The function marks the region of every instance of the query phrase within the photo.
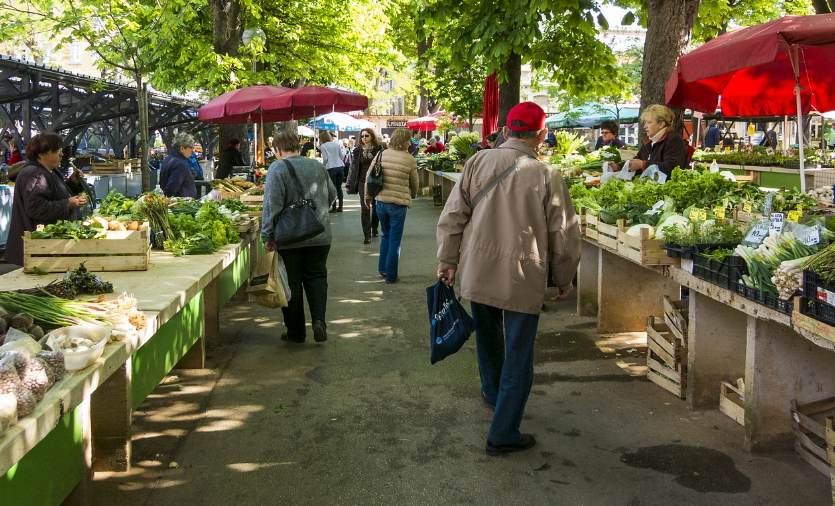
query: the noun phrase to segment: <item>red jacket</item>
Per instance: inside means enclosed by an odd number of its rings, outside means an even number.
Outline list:
[[[429,153],[437,153],[444,152],[445,150],[445,146],[441,143],[438,142],[434,147],[431,145],[427,147],[426,152]]]
[[[9,166],[13,165],[18,162],[22,161],[22,157],[19,150],[18,150],[11,153],[8,163]]]

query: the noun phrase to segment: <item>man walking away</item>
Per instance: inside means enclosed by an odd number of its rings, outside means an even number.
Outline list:
[[[483,401],[495,410],[486,445],[487,455],[500,455],[529,449],[536,444],[534,435],[520,433],[520,426],[533,379],[533,348],[550,265],[555,283],[559,288],[558,300],[566,300],[573,289],[571,284],[580,259],[580,240],[578,223],[568,191],[560,172],[538,161],[537,150],[547,136],[544,111],[533,102],[524,102],[510,110],[503,133],[507,140],[498,148],[479,152],[466,163],[460,181],[453,189],[440,218],[437,230],[439,268],[437,275],[446,285],[453,286],[458,271],[460,280],[460,295],[470,301],[476,328],[477,351]],[[490,184],[502,176],[497,185]]]

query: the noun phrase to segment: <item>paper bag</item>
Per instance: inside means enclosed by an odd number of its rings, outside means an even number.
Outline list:
[[[275,259],[271,264],[270,279],[274,281],[275,292],[261,294],[256,297],[256,303],[262,306],[270,308],[278,308],[287,307],[291,296],[286,269],[283,260],[280,255],[275,254]]]
[[[275,293],[277,290],[277,254],[274,250],[273,252],[268,252],[260,258],[253,273],[247,292],[254,295],[266,295]]]

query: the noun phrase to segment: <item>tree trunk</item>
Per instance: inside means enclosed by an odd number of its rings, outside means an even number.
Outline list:
[[[665,104],[665,84],[674,70],[679,57],[685,52],[689,45],[693,28],[698,12],[700,0],[682,0],[675,2],[660,0],[647,0],[647,31],[644,49],[641,83],[641,107],[642,111],[652,104]],[[674,110],[675,114],[673,127],[674,131],[680,132],[683,127],[683,110]],[[640,129],[640,142],[646,139],[646,133]]]
[[[423,117],[429,115],[430,103],[429,105],[430,98],[429,93],[425,86],[425,81],[421,80],[419,84],[419,90],[420,94],[418,116]],[[428,37],[418,42],[417,52],[418,64],[421,65],[426,66],[427,64],[422,58],[425,53],[432,47],[432,38]]]
[[[150,183],[150,168],[149,163],[150,151],[153,146],[153,141],[150,140],[149,129],[148,104],[148,93],[147,84],[143,82],[141,75],[137,73],[134,77],[136,83],[139,127],[140,137],[142,142],[140,167],[142,176],[142,191],[146,192],[151,190]]]
[[[226,55],[232,55],[237,54],[241,43],[241,37],[240,4],[235,0],[210,0],[212,11],[212,43],[215,53]],[[249,153],[249,143],[246,125],[225,125],[218,126],[218,156],[228,145],[231,138],[238,138],[241,142],[241,150],[244,154]]]
[[[499,83],[498,128],[504,127],[507,123],[507,116],[510,110],[516,105],[520,103],[521,89],[521,55],[513,52],[502,65],[505,74],[505,78],[504,82]]]
[[[830,13],[835,12],[835,1],[831,0],[810,0],[813,6],[816,14],[826,14]]]

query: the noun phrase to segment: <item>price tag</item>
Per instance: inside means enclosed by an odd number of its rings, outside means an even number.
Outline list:
[[[769,147],[770,148],[767,148],[766,152],[768,156],[773,156],[775,152],[773,148]]]
[[[705,221],[707,218],[707,212],[705,209],[693,208],[692,207],[689,217],[690,220],[695,221]]]
[[[720,207],[716,207],[718,208],[714,208],[713,212],[715,216],[716,220],[720,220],[720,221],[725,219],[725,209]]]
[[[820,240],[820,233],[818,224],[810,227],[796,235],[796,239],[808,246],[819,244]]]
[[[763,216],[766,217],[770,215],[771,213],[774,194],[770,192],[766,194],[763,206]]]
[[[779,235],[782,231],[785,219],[785,215],[781,213],[772,213],[770,216],[770,222],[769,231]]]
[[[731,147],[729,146],[725,146],[724,149],[725,152],[729,152],[731,151]]]
[[[744,203],[743,204],[743,211],[747,213],[751,213],[753,211],[753,207],[751,203],[750,202],[746,202]]]
[[[787,220],[790,221],[797,223],[802,215],[802,211],[794,210],[790,211],[789,211],[787,216]]]
[[[748,243],[759,244],[767,237],[769,232],[769,228],[767,224],[760,223],[756,225],[751,229],[746,237],[745,236],[744,242]]]

